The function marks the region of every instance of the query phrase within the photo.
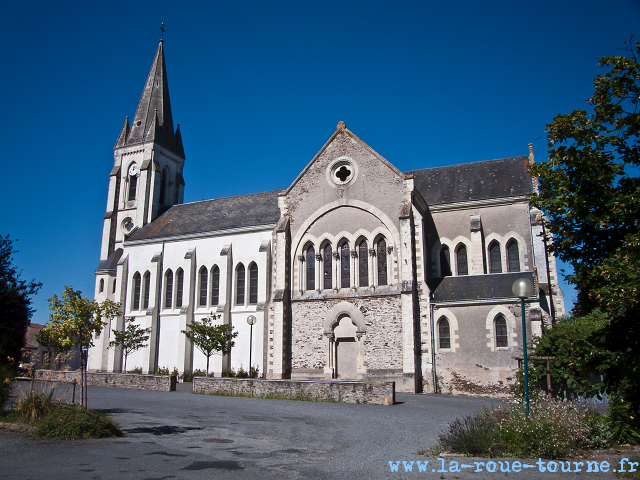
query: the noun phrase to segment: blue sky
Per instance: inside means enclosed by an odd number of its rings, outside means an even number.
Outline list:
[[[533,143],[537,162],[546,160],[545,125],[557,114],[585,107],[584,100],[590,97],[599,57],[615,54],[632,33],[639,33],[640,2],[636,1],[375,1],[215,1],[40,2],[0,0],[0,65],[2,155],[4,205],[0,210],[0,232],[19,239],[15,260],[26,279],[34,278],[45,284],[34,300],[36,324],[48,320],[47,298],[70,284],[92,298],[114,145],[126,115],[133,117],[158,43],[160,22],[166,22],[165,51],[174,123],[180,123],[187,158],[185,166],[185,202],[286,188],[328,139],[340,121],[401,170],[407,170],[528,154],[527,143]],[[564,286],[569,308],[575,295],[570,287]]]

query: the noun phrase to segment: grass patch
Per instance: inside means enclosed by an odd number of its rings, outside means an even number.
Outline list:
[[[52,410],[49,414],[41,418],[36,424],[36,431],[33,438],[44,439],[85,439],[123,436],[122,432],[116,423],[106,416],[98,412],[81,407],[73,406],[58,406]]]

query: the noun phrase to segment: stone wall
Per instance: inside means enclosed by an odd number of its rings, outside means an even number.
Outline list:
[[[353,382],[324,382],[277,380],[218,378],[195,377],[193,381],[193,393],[227,395],[248,396],[260,398],[267,398],[272,397],[297,400],[333,401],[347,403],[353,403],[391,405],[395,402],[395,382],[375,383]]]
[[[101,373],[88,373],[87,385],[94,386],[129,388],[158,391],[175,391],[177,379],[175,376],[163,375],[164,376],[129,374]],[[62,371],[36,370],[36,379],[72,383],[74,380],[79,383],[81,378],[79,371]]]
[[[353,304],[363,314],[366,324],[366,332],[363,338],[366,353],[365,364],[368,370],[402,369],[402,317],[400,299],[397,295],[382,297],[367,296],[362,298],[328,298],[323,301],[292,301],[292,369],[323,369],[326,363],[325,342],[323,336],[323,328],[327,313],[339,302],[346,301]]]

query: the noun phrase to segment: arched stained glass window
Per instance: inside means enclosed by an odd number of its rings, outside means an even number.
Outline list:
[[[503,315],[498,315],[495,320],[495,333],[496,347],[508,347],[508,336],[506,320]]]
[[[145,310],[149,308],[150,290],[150,272],[148,271],[144,273],[143,282],[144,288],[143,303],[143,307]]]
[[[236,268],[236,305],[244,305],[245,301],[245,267],[241,262]]]
[[[220,276],[220,272],[219,267],[215,266],[212,269],[212,286],[211,301],[211,305],[219,305],[219,298]]]
[[[324,289],[332,289],[332,249],[330,244],[326,244],[324,248],[323,253],[323,275]]]
[[[499,242],[495,241],[491,243],[489,248],[490,262],[490,273],[502,273],[501,255],[500,251],[500,247]]]
[[[249,303],[251,305],[256,305],[258,302],[258,267],[256,263],[252,263],[249,268],[249,284],[250,282]]]
[[[306,259],[306,290],[315,290],[315,250],[312,244],[307,248]]]
[[[367,243],[364,239],[359,245],[358,250],[359,279],[359,287],[369,286],[368,258],[368,248]]]
[[[517,241],[512,239],[507,245],[508,257],[508,272],[520,272],[519,254],[518,245]]]
[[[202,307],[206,307],[207,303],[208,283],[208,272],[206,267],[202,266],[199,271],[199,282],[200,286],[199,293],[199,300],[198,305]]]
[[[468,267],[467,250],[464,245],[460,245],[456,251],[457,273],[459,275],[468,275]]]
[[[341,247],[341,288],[350,288],[350,251],[349,246],[347,241]]]
[[[440,319],[438,326],[439,340],[439,349],[447,349],[451,348],[450,337],[450,327],[448,319],[444,317]]]
[[[386,242],[384,237],[377,242],[377,261],[378,281],[378,285],[388,285],[387,268],[387,259]]]
[[[141,281],[141,277],[139,273],[140,272],[136,272],[133,277],[133,310],[138,310],[140,307]]]
[[[449,248],[444,245],[440,251],[440,275],[443,277],[452,275],[451,269],[450,254]]]
[[[165,274],[165,308],[169,309],[172,308],[173,302],[173,273],[171,269],[168,269]]]
[[[177,279],[176,281],[177,285],[176,292],[176,308],[182,307],[183,299],[184,273],[182,269],[179,269],[176,274]]]

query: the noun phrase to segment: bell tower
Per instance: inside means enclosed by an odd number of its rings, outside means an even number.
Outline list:
[[[126,118],[114,147],[114,162],[110,175],[107,206],[104,221],[101,254],[101,266],[121,247],[125,238],[135,230],[151,222],[172,206],[183,202],[184,188],[183,169],[185,158],[179,124],[174,132],[162,38],[159,44],[132,123]]]

